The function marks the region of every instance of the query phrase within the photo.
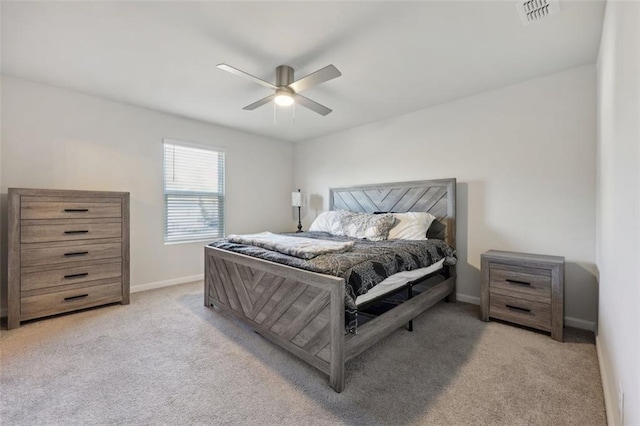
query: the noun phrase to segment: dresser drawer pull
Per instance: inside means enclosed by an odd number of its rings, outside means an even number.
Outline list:
[[[82,208],[78,209],[64,209],[65,212],[87,212],[90,210],[87,208]]]
[[[506,279],[505,281],[511,284],[518,285],[527,286],[531,286],[531,283],[517,280],[510,279]]]
[[[73,296],[64,298],[64,301],[70,301],[79,299],[83,298],[88,297],[88,294],[83,294],[81,295]]]
[[[67,279],[71,279],[75,278],[84,277],[90,275],[87,273],[79,273],[77,274],[65,275],[64,278]]]
[[[511,305],[506,304],[505,306],[510,309],[511,309],[523,312],[529,313],[532,311],[529,309],[523,308]]]
[[[83,252],[74,252],[64,253],[65,258],[66,257],[83,256],[88,254],[90,252],[86,251],[81,251]]]
[[[84,234],[90,232],[87,230],[75,230],[73,231],[66,231],[63,233],[68,234]]]

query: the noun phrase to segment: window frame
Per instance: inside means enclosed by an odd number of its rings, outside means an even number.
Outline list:
[[[163,209],[163,241],[164,245],[184,244],[193,243],[210,242],[222,238],[226,235],[226,151],[220,147],[199,143],[195,143],[182,140],[167,138],[163,138],[162,143],[162,164],[163,174],[162,187]],[[222,172],[217,175],[223,181],[219,185],[218,192],[186,191],[167,190],[166,186],[167,182],[167,177],[166,158],[165,153],[167,144],[172,145],[215,152],[222,155]],[[222,226],[218,228],[220,236],[216,237],[206,236],[201,235],[192,239],[176,240],[167,240],[168,234],[168,226],[169,222],[168,215],[169,211],[168,200],[168,195],[202,195],[222,199],[222,209],[218,211],[222,216]]]

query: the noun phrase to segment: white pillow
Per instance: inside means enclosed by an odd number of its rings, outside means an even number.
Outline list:
[[[326,232],[330,233],[334,235],[343,235],[341,222],[341,218],[345,212],[343,211],[327,211],[319,214],[313,222],[309,228],[309,232]]]
[[[428,212],[408,212],[406,213],[393,213],[393,215],[396,220],[395,225],[389,230],[388,239],[417,240],[427,240],[426,233],[432,223],[436,218]]]

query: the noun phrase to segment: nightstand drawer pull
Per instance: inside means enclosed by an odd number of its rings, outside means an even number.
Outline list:
[[[530,286],[531,286],[531,283],[529,282],[522,281],[510,279],[506,279],[505,281],[511,284],[517,285]]]
[[[87,208],[74,209],[70,208],[71,209],[64,209],[65,212],[89,212],[89,209]]]
[[[72,231],[64,231],[65,234],[85,234],[89,232],[88,230],[76,230]]]
[[[90,275],[87,273],[80,273],[76,274],[66,275],[63,277],[66,279],[70,279],[84,277]]]
[[[531,311],[531,309],[528,309],[515,306],[507,304],[505,306],[510,309],[511,309],[523,312],[530,313]]]
[[[87,297],[88,297],[88,294],[83,294],[81,295],[73,296],[69,297],[65,297],[64,300],[66,301],[70,301],[80,299]]]
[[[81,256],[87,255],[90,252],[86,251],[82,251],[80,252],[74,252],[64,253],[65,258],[66,257]]]

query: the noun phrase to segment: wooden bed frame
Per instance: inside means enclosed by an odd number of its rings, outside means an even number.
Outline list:
[[[357,335],[345,333],[344,278],[316,273],[208,246],[205,249],[205,275],[204,304],[225,315],[239,320],[269,340],[305,361],[329,376],[330,386],[337,392],[343,391],[345,363],[358,355],[445,297],[450,301],[455,301],[456,276],[454,267],[449,267],[447,277],[418,295],[358,327]],[[455,247],[455,200],[456,180],[447,179],[360,186],[330,190],[330,210],[344,209],[368,212],[384,211],[389,212],[429,211],[437,217],[428,234],[430,238],[443,239]]]

